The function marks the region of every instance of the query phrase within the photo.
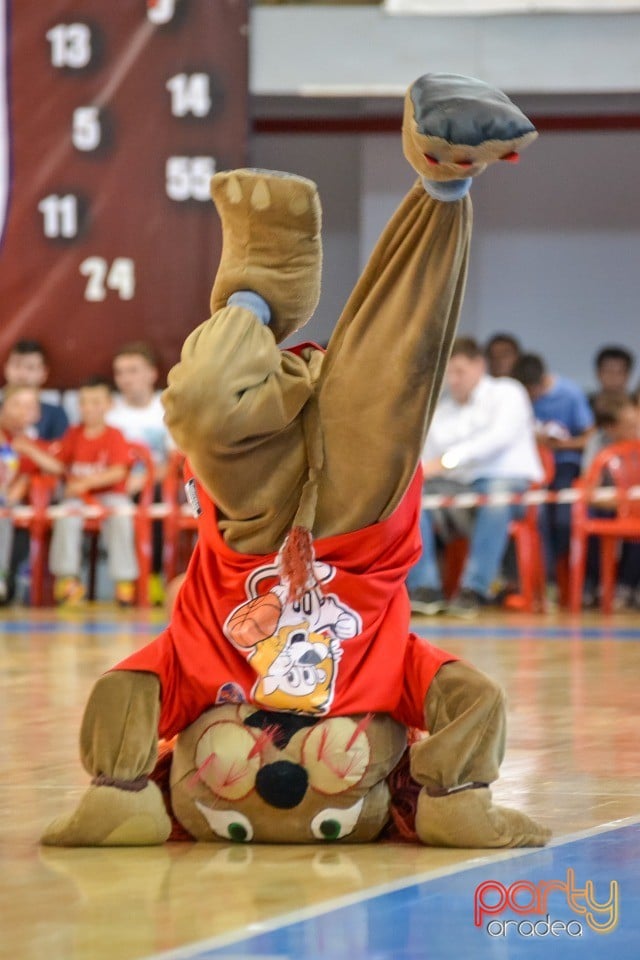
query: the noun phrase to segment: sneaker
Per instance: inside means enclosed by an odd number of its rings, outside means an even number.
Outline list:
[[[9,593],[8,588],[7,580],[5,576],[0,575],[0,604],[4,605],[8,600]]]
[[[72,576],[63,576],[55,579],[53,591],[56,604],[67,607],[72,607],[81,604],[85,595],[85,588],[79,578]]]
[[[472,619],[478,616],[482,608],[487,602],[486,598],[478,592],[468,588],[462,588],[459,593],[452,597],[447,606],[447,611],[450,615],[468,619]]]
[[[135,583],[131,581],[120,581],[116,584],[115,593],[115,600],[120,607],[130,607],[134,606],[136,598],[136,590]]]
[[[632,607],[634,598],[634,592],[631,587],[623,584],[618,584],[615,589],[613,601],[613,610],[616,612],[620,612],[628,609]]]
[[[409,591],[410,603],[412,613],[429,616],[433,616],[446,610],[447,606],[446,600],[442,591],[436,588],[424,587],[419,587]]]
[[[148,584],[148,593],[150,605],[160,607],[164,605],[165,601],[165,588],[163,579],[161,574],[157,573],[153,573],[149,575]]]

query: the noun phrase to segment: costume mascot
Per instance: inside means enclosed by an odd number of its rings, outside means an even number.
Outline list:
[[[190,836],[199,840],[256,842],[371,841],[390,823],[393,777],[402,761],[416,793],[409,833],[426,845],[478,848],[544,845],[549,832],[521,812],[493,804],[490,785],[498,776],[506,736],[503,691],[484,674],[409,631],[410,611],[404,579],[420,553],[421,450],[440,387],[462,302],[471,230],[469,186],[491,161],[512,160],[537,134],[531,123],[503,93],[471,78],[427,73],[409,88],[405,101],[402,149],[419,178],[392,217],[343,311],[325,352],[313,344],[282,350],[278,344],[309,320],[318,301],[321,269],[320,210],[315,184],[296,175],[251,169],[218,173],[212,178],[212,196],[222,222],[223,250],[211,297],[212,316],[188,336],[163,396],[167,424],[189,463],[187,493],[199,520],[199,538],[167,627],[159,637],[102,677],[92,690],[81,725],[81,757],[92,781],[74,812],[51,823],[42,839],[47,845],[152,845],[167,841],[173,825],[155,775],[159,740],[172,743],[169,809]]]

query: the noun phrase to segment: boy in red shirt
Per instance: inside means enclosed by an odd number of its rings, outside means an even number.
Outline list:
[[[120,508],[129,507],[131,502],[124,489],[129,461],[128,444],[121,432],[105,423],[105,417],[111,405],[111,388],[107,382],[97,378],[87,382],[79,391],[80,424],[68,429],[58,444],[52,449],[59,461],[66,478],[62,506],[81,507],[88,497],[115,511],[104,520],[102,529],[106,545],[109,573],[116,584],[116,600],[120,605],[129,606],[134,603],[134,582],[138,574],[132,514],[116,512]],[[54,523],[49,559],[50,568],[55,578],[54,595],[58,603],[68,605],[81,602],[85,591],[80,576],[83,516],[79,513],[57,518]]]

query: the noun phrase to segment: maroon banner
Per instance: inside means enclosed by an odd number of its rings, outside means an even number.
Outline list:
[[[176,360],[185,334],[208,316],[208,298],[220,253],[220,225],[208,192],[212,172],[246,164],[248,111],[247,0],[98,0],[14,0],[4,17],[5,79],[0,101],[0,228],[4,225],[0,247],[0,363],[16,339],[40,339],[50,355],[50,387],[73,388],[89,375],[110,375],[113,352],[125,342],[141,339],[150,342],[159,352],[164,373]]]

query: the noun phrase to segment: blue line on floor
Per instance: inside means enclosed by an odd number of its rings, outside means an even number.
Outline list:
[[[318,907],[317,914],[288,922],[224,945],[202,943],[157,957],[190,960],[267,960],[447,960],[460,957],[489,960],[601,960],[604,956],[622,960],[637,960],[640,940],[640,882],[637,867],[640,856],[640,824],[633,824],[535,851],[375,894],[333,909]],[[292,912],[305,905],[291,902]]]
[[[36,635],[42,633],[60,633],[105,635],[129,633],[133,634],[154,635],[159,633],[164,629],[165,623],[134,623],[129,621],[115,622],[111,623],[102,621],[78,621],[70,622],[62,619],[55,621],[28,621],[0,623],[0,633],[15,634],[27,634]]]
[[[426,627],[412,623],[412,630],[420,636],[430,640],[441,637],[463,638],[467,637],[497,639],[525,639],[529,638],[546,639],[591,639],[640,640],[640,628],[620,628],[610,625],[599,627],[582,627],[578,624],[565,627],[540,627],[531,624],[521,627],[503,627],[487,625],[437,625]]]
[[[551,640],[560,639],[610,639],[618,641],[640,640],[640,628],[622,627],[610,625],[582,627],[578,624],[564,627],[547,627],[530,624],[521,627],[474,624],[431,624],[427,627],[423,624],[411,623],[411,629],[420,636],[433,641],[441,638],[520,639],[535,638]],[[165,622],[143,623],[123,620],[112,622],[86,620],[60,620],[46,621],[31,620],[0,622],[0,633],[15,634],[31,634],[61,632],[76,634],[96,634],[105,635],[129,632],[135,634],[154,635],[164,630]]]

